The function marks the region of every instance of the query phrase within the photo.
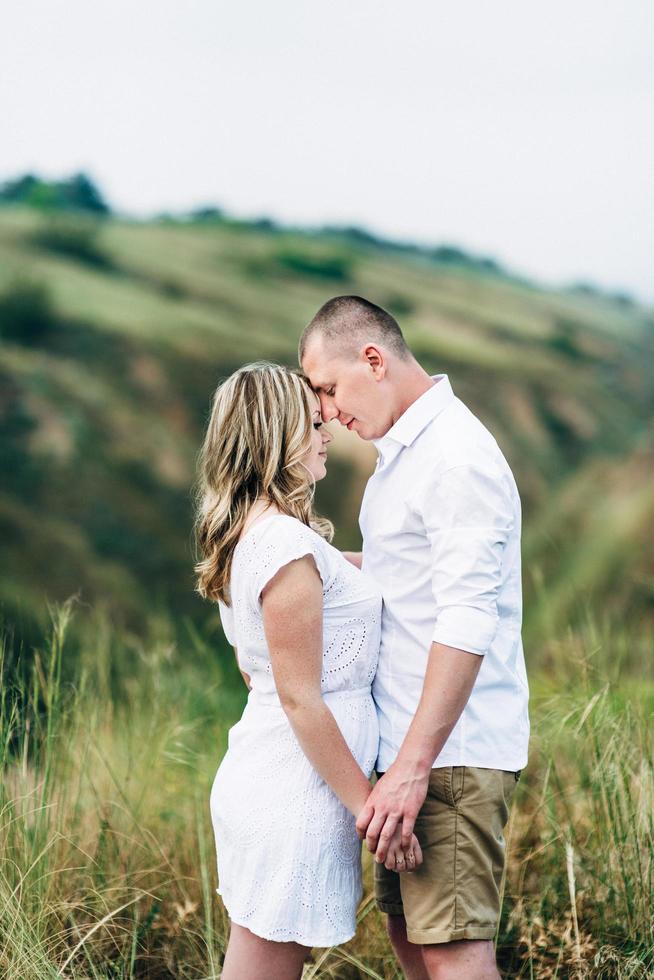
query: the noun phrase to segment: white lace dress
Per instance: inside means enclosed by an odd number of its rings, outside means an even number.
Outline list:
[[[353,817],[311,765],[299,745],[277,695],[262,623],[260,592],[282,565],[305,555],[313,555],[323,583],[323,657],[321,691],[362,771],[369,777],[378,752],[378,722],[370,688],[376,669],[380,640],[381,595],[372,582],[320,536],[295,518],[276,514],[257,523],[242,537],[235,550],[230,584],[231,608],[220,604],[221,620],[229,642],[236,648],[240,667],[251,676],[252,687],[242,718],[228,733],[228,749],[214,779],[210,802],[216,846],[220,895],[232,921],[269,940],[298,942],[311,947],[342,944],[355,934],[356,910],[362,894],[360,848]]]

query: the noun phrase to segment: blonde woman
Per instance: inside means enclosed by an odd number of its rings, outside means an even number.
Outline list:
[[[280,366],[260,362],[240,369],[217,388],[201,455],[197,533],[202,559],[196,566],[199,594],[218,603],[225,633],[250,692],[242,718],[229,732],[227,752],[215,776],[210,799],[217,854],[219,890],[232,923],[222,980],[297,980],[311,947],[338,945],[353,937],[361,886],[360,843],[354,826],[370,792],[369,778],[378,752],[378,724],[370,689],[376,668],[380,638],[381,595],[373,583],[329,543],[333,527],[313,512],[314,484],[326,475],[327,447],[331,439],[322,422],[318,398],[299,374]],[[396,870],[413,870],[422,860],[416,837],[404,855],[398,834],[391,843],[385,865]]]

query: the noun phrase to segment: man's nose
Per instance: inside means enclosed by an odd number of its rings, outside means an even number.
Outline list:
[[[329,400],[325,397],[321,395],[320,400],[322,417],[324,422],[330,422],[339,415],[339,411],[333,404],[329,404]]]

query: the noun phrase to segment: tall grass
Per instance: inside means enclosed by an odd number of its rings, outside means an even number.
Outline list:
[[[208,807],[210,783],[225,746],[227,728],[240,714],[244,691],[220,640],[155,622],[147,642],[115,631],[103,616],[80,624],[70,603],[51,608],[51,627],[40,649],[22,652],[23,664],[6,676],[0,711],[0,975],[21,980],[48,978],[218,978],[229,924],[215,892],[215,862]],[[609,670],[611,646],[625,643],[625,629],[601,634],[590,620],[586,628],[541,650],[542,669],[532,672],[532,742],[530,763],[521,779],[507,832],[509,858],[498,944],[498,958],[506,977],[641,977],[654,976],[654,757],[651,726],[654,687]],[[305,978],[400,977],[372,897],[371,865],[365,860],[365,892],[357,937],[341,949],[316,950]]]
[[[549,671],[534,677],[532,705],[533,733],[529,764],[508,829],[510,856],[499,954],[513,976],[654,977],[654,737],[652,727],[654,684],[630,675],[616,676],[615,664],[609,664],[612,651],[618,649],[628,630],[606,630],[600,644],[594,622],[588,622],[585,629],[558,642],[552,652]]]
[[[223,725],[204,711],[212,693],[210,668],[200,680],[189,664],[181,677],[172,647],[163,638],[146,649],[126,640],[120,652],[107,624],[91,637],[70,683],[61,684],[66,636],[70,626],[71,604],[55,609],[47,647],[35,652],[29,677],[5,697],[1,720],[3,777],[0,815],[1,975],[19,978],[55,977],[217,976],[226,921],[214,894],[207,802],[210,779],[223,749]],[[115,695],[116,656],[124,673],[120,696]],[[219,715],[221,711],[221,690],[213,692]],[[212,683],[220,689],[220,671],[215,671]]]

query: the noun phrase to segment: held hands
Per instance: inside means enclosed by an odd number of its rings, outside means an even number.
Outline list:
[[[403,849],[401,841],[402,832],[399,824],[389,844],[383,864],[391,871],[411,873],[422,863],[423,857],[421,848],[415,834],[411,833],[411,840],[408,849]],[[375,859],[378,863],[382,863],[378,849]]]
[[[357,832],[360,838],[364,839],[369,850],[374,853],[377,861],[389,867],[388,860],[395,862],[391,870],[414,870],[409,864],[409,854],[413,853],[416,868],[420,863],[423,857],[413,831],[417,815],[424,802],[427,791],[429,774],[418,773],[396,761],[374,786],[356,822]],[[404,853],[405,867],[397,867],[398,848]]]

